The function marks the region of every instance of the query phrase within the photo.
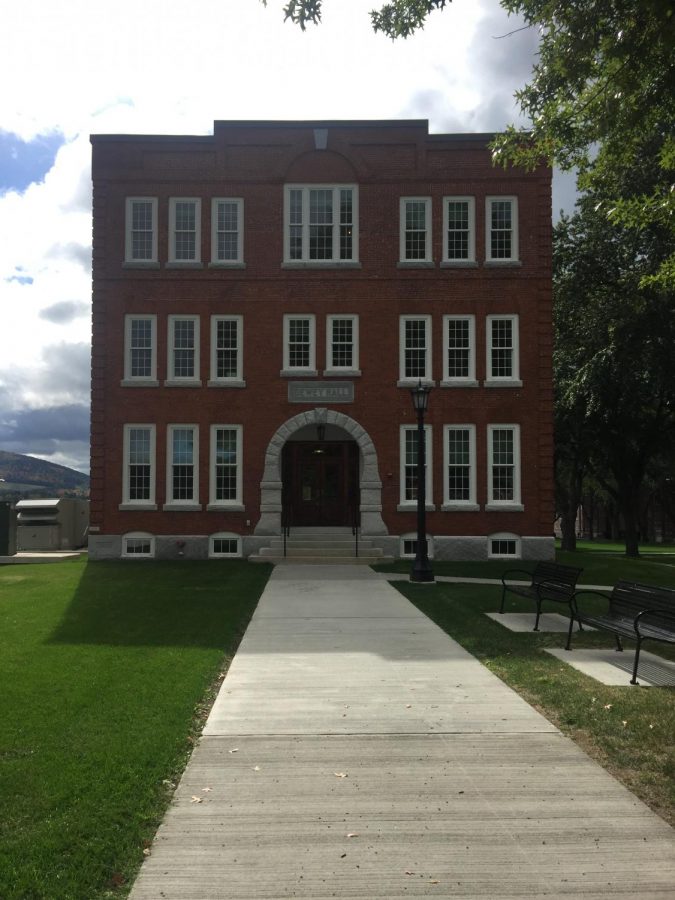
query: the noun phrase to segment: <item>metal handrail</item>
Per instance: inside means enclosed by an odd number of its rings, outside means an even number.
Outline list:
[[[355,539],[355,557],[359,558],[359,541],[360,519],[359,515],[360,511],[358,505],[354,505],[351,507],[352,511],[352,533]]]

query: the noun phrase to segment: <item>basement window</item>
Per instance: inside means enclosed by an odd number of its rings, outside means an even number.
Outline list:
[[[209,558],[241,558],[242,554],[241,549],[241,537],[233,533],[220,533],[211,535],[209,545]]]
[[[520,538],[513,534],[505,533],[501,533],[488,536],[488,558],[520,558],[521,554],[521,545]]]
[[[407,535],[402,535],[400,541],[400,557],[413,559],[416,557],[417,549],[417,538],[416,534],[409,534]],[[427,554],[428,558],[433,558],[433,541],[427,534]]]
[[[125,534],[122,539],[122,558],[154,558],[155,550],[155,538],[150,534],[139,532]]]

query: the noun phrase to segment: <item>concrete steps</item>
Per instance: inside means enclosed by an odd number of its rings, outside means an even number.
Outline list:
[[[359,536],[357,557],[354,536],[349,528],[322,529],[316,528],[294,529],[286,541],[286,554],[284,555],[284,537],[271,537],[268,546],[260,548],[257,554],[253,554],[248,558],[250,562],[309,564],[369,565],[388,561],[392,558],[385,556],[381,548],[374,546],[373,541]]]

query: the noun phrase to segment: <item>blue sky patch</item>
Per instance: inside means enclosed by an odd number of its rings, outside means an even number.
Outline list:
[[[41,181],[53,165],[57,151],[65,142],[65,137],[61,134],[40,135],[27,143],[14,134],[0,130],[0,194],[10,190],[23,191],[32,183]]]

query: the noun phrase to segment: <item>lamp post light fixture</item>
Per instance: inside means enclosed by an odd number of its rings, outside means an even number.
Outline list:
[[[417,441],[417,529],[416,554],[411,573],[410,580],[414,582],[434,582],[434,574],[428,558],[426,527],[426,462],[424,416],[428,406],[429,395],[431,390],[429,386],[423,385],[420,378],[417,386],[411,389],[413,407],[417,415],[418,426]]]

